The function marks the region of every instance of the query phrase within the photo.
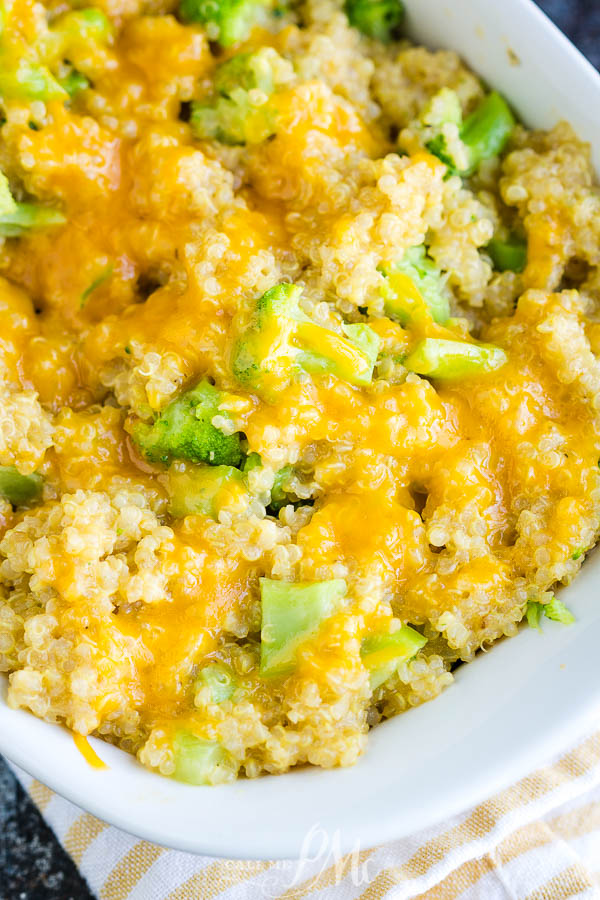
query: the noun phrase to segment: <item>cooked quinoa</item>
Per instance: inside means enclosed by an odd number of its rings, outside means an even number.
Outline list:
[[[13,0],[0,39],[0,317],[0,671],[9,674],[8,703],[83,735],[96,735],[132,753],[149,769],[193,783],[214,783],[311,764],[326,767],[353,764],[365,749],[369,729],[382,720],[435,697],[453,681],[452,668],[541,614],[567,619],[553,591],[575,577],[600,532],[600,198],[587,148],[564,121],[549,132],[527,131],[454,53],[412,46],[398,30],[384,34],[360,1],[314,0],[281,8],[264,0],[245,0],[244,17],[231,21],[235,4],[200,0],[101,0],[96,11],[60,1]],[[481,140],[482,109],[504,118],[501,140]]]

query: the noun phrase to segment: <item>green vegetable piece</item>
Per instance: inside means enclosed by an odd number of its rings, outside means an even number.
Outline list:
[[[547,618],[565,625],[573,624],[576,620],[574,615],[562,601],[555,596],[553,596],[549,602],[544,605],[544,613]]]
[[[238,54],[219,66],[215,74],[214,86],[217,93],[225,97],[230,97],[239,89],[246,91],[257,89],[266,94],[271,94],[275,88],[275,81],[273,67],[274,60],[278,59],[278,54],[272,48],[264,47],[258,51]]]
[[[175,518],[181,518],[190,515],[203,515],[217,519],[219,495],[227,485],[238,484],[243,487],[243,476],[239,469],[226,465],[214,466],[189,466],[185,470],[177,471],[173,466],[169,471],[169,513]]]
[[[405,367],[410,371],[433,378],[453,380],[492,372],[507,363],[506,353],[500,348],[486,344],[473,344],[465,342],[431,338],[426,338],[419,343],[404,362]]]
[[[43,478],[37,473],[22,475],[16,468],[9,466],[0,466],[0,495],[15,506],[29,505],[39,500],[41,496],[43,485]]]
[[[59,99],[63,100],[69,97],[67,93],[44,65],[30,60],[23,56],[19,58],[16,67],[4,58],[0,51],[0,97],[4,99],[15,100],[19,99],[49,101]]]
[[[190,120],[190,125],[195,136],[200,139],[211,139],[232,145],[259,144],[275,132],[276,114],[268,99],[278,84],[287,79],[287,70],[292,71],[289,65],[273,48],[264,47],[255,52],[239,54],[218,67],[214,84],[217,96],[206,102],[193,102]]]
[[[17,237],[28,231],[58,226],[66,222],[66,217],[58,210],[29,203],[16,203],[16,211],[0,215],[0,237]]]
[[[382,290],[386,315],[396,319],[403,325],[411,321],[417,313],[423,302],[434,321],[440,324],[446,323],[450,315],[450,304],[443,278],[433,261],[427,258],[425,246],[418,246],[407,249],[400,260],[383,272],[387,277]]]
[[[528,624],[532,627],[539,629],[542,616],[545,616],[551,620],[567,625],[571,624],[575,622],[575,617],[562,601],[553,596],[548,603],[542,603],[534,601],[528,601],[526,609],[526,616]]]
[[[339,610],[347,590],[346,582],[340,578],[322,582],[294,584],[265,578],[260,578],[262,606],[261,656],[260,672],[264,676],[283,676],[293,671],[296,663],[296,655],[299,647],[316,636],[324,620],[330,617]]]
[[[396,34],[405,16],[405,7],[402,0],[346,0],[345,11],[351,25],[355,27],[366,36],[384,43],[390,42]]]
[[[277,513],[283,506],[288,505],[289,499],[285,487],[287,482],[294,471],[292,465],[288,465],[277,471],[275,475],[274,482],[271,491],[270,507]]]
[[[446,164],[451,174],[459,174],[464,177],[472,175],[483,160],[499,155],[503,151],[516,123],[515,118],[503,97],[496,92],[490,92],[477,108],[464,122],[460,130],[460,138],[466,154],[466,165],[461,161],[456,160],[449,149],[443,132],[435,135],[425,144],[428,150]],[[456,123],[455,110],[448,106],[450,118],[446,120]],[[441,127],[444,122],[437,122]]]
[[[572,555],[572,559],[576,561],[577,560],[581,558],[584,554],[585,550],[580,548],[575,551]]]
[[[8,180],[4,174],[0,171],[0,216],[5,215],[10,215],[15,213],[17,209],[17,205],[12,195]]]
[[[52,24],[47,40],[46,54],[57,58],[68,54],[71,50],[83,47],[92,43],[106,43],[111,36],[112,31],[110,22],[107,17],[99,8],[87,8],[78,10],[73,10],[63,15]]]
[[[233,372],[240,382],[254,391],[267,397],[286,387],[295,375],[302,371],[312,374],[332,374],[352,384],[365,385],[370,383],[380,343],[379,337],[366,325],[344,325],[344,337],[313,322],[300,308],[298,303],[302,288],[289,284],[280,284],[267,291],[257,302],[254,313],[234,349],[232,360]]]
[[[73,68],[65,77],[59,80],[61,85],[71,99],[90,87],[90,82],[87,77]]]
[[[252,452],[247,457],[244,463],[243,468],[243,472],[246,474],[256,468],[260,468],[262,465],[262,461],[260,456],[258,453]]]
[[[500,154],[506,145],[516,123],[515,119],[507,103],[501,95],[495,91],[488,94],[476,110],[465,120],[461,132],[461,139],[469,150],[470,164],[465,174],[472,174],[476,169],[481,161]]]
[[[492,261],[496,270],[501,272],[510,271],[521,273],[525,268],[527,261],[527,242],[514,236],[505,241],[495,238],[487,245],[486,250]]]
[[[84,307],[87,301],[93,292],[104,283],[109,280],[112,275],[115,266],[110,262],[105,268],[91,283],[81,295],[80,302],[80,308]]]
[[[243,457],[239,432],[228,436],[213,426],[211,420],[218,414],[227,418],[227,414],[219,411],[222,394],[207,381],[202,381],[192,389],[185,392],[166,407],[153,424],[139,423],[134,429],[132,437],[148,461],[168,463],[173,459],[183,459],[215,465],[239,466]]]
[[[530,627],[539,629],[541,619],[543,615],[544,608],[544,604],[534,601],[528,601],[526,609],[526,615],[527,621]]]
[[[417,631],[409,626],[404,625],[394,633],[378,634],[364,638],[361,647],[361,655],[363,663],[370,673],[370,681],[372,690],[376,689],[388,679],[397,669],[401,663],[414,657],[419,650],[427,643],[427,639]]]
[[[230,667],[220,663],[211,663],[202,668],[197,678],[196,687],[206,686],[210,689],[211,699],[212,703],[219,704],[231,699],[236,690],[236,681]]]
[[[276,115],[267,103],[254,104],[246,91],[241,89],[230,98],[220,97],[214,102],[207,104],[193,102],[190,118],[190,126],[195,137],[201,140],[215,140],[228,145],[253,145],[261,143],[275,133]]]
[[[175,768],[172,777],[176,780],[193,785],[203,785],[219,783],[226,780],[233,767],[231,758],[218,742],[200,738],[186,730],[181,730],[176,733],[173,742],[173,748],[175,759]]]
[[[210,38],[214,37],[222,47],[227,48],[243,41],[249,36],[253,27],[264,23],[272,3],[262,0],[181,0],[179,10],[182,20],[211,26]]]

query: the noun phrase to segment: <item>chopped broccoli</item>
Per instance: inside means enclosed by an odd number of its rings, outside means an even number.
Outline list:
[[[207,31],[211,39],[215,40],[223,47],[227,48],[246,40],[255,26],[265,24],[268,20],[268,16],[273,4],[270,0],[181,0],[178,10],[183,21],[199,23],[207,26]]]
[[[0,215],[0,237],[18,237],[27,231],[58,226],[65,223],[66,219],[62,213],[54,209],[29,203],[17,203],[15,211]]]
[[[35,100],[48,101],[68,98],[67,93],[46,67],[40,63],[22,56],[17,60],[8,57],[0,50],[0,97],[11,100]]]
[[[292,465],[288,465],[277,471],[271,491],[270,507],[274,512],[278,512],[281,508],[290,502],[286,489],[286,484],[294,471]]]
[[[9,466],[0,466],[0,495],[15,506],[29,505],[39,500],[41,496],[43,485],[43,478],[37,473],[22,475],[16,468]]]
[[[490,92],[473,113],[465,119],[459,132],[459,142],[456,149],[450,148],[443,126],[448,123],[456,125],[456,109],[454,105],[446,104],[448,116],[445,120],[437,123],[437,131],[426,143],[427,149],[447,165],[450,172],[466,177],[473,174],[483,160],[499,155],[506,145],[515,125],[515,119],[508,105],[502,96],[496,92]]]
[[[285,283],[271,288],[257,302],[255,310],[235,346],[232,359],[233,372],[240,382],[257,393],[268,397],[287,386],[295,375],[302,371],[313,374],[330,373],[354,385],[365,385],[370,383],[380,343],[379,337],[366,325],[343,325],[344,337],[315,323],[300,309],[298,302],[303,288]]]
[[[271,94],[276,86],[276,77],[275,70],[282,57],[272,48],[264,47],[256,51],[237,54],[217,68],[214,81],[214,86],[217,93],[225,97],[231,97],[234,91],[240,88],[245,91],[259,90],[265,94]]]
[[[442,276],[431,259],[427,258],[425,246],[418,246],[407,249],[402,258],[391,267],[384,269],[386,280],[382,289],[385,311],[387,315],[396,319],[403,325],[408,322],[423,309],[427,310],[437,323],[443,324],[448,320],[450,313],[449,299]]]
[[[209,688],[212,703],[219,704],[231,699],[236,690],[236,681],[230,667],[218,662],[207,664],[202,668],[197,678],[195,685],[196,689],[198,689],[205,686]]]
[[[74,48],[85,47],[92,43],[104,43],[108,41],[112,32],[111,26],[107,16],[100,10],[95,7],[69,11],[55,20],[49,30],[43,50],[46,57],[57,59],[64,57],[69,57]]]
[[[262,620],[261,641],[261,675],[266,676],[280,676],[288,674],[295,668],[297,650],[300,646],[316,636],[323,621],[339,610],[347,589],[345,581],[338,579],[323,582],[294,584],[261,577]]]
[[[59,82],[70,98],[72,98],[90,87],[90,82],[88,78],[80,72],[75,69],[71,69],[66,76],[59,79]]]
[[[366,36],[377,40],[386,43],[393,39],[396,35],[405,15],[405,7],[402,0],[346,0],[345,9],[350,24]]]
[[[376,689],[392,675],[401,663],[412,658],[427,643],[427,639],[417,631],[406,625],[402,625],[396,632],[372,635],[363,639],[361,649],[361,655],[363,663],[370,673],[370,681],[372,690]]]
[[[404,361],[404,366],[409,370],[428,377],[451,380],[492,372],[507,363],[506,353],[500,348],[486,344],[480,344],[432,338],[426,338],[418,343],[414,350]]]
[[[544,615],[551,620],[567,625],[575,622],[575,617],[573,614],[562,601],[555,596],[552,597],[548,603],[544,605]]]
[[[563,602],[553,595],[550,600],[546,603],[537,602],[532,600],[528,601],[526,609],[526,616],[528,623],[531,627],[539,628],[542,616],[546,616],[549,619],[565,625],[571,624],[575,622],[575,617]]]
[[[5,215],[10,215],[15,213],[17,209],[17,204],[12,195],[8,180],[4,174],[0,171],[0,216]]]
[[[201,139],[214,139],[227,144],[256,144],[263,141],[275,132],[276,113],[269,100],[276,87],[289,81],[293,73],[292,66],[272,48],[264,47],[255,52],[239,54],[218,67],[215,77],[215,95],[206,102],[194,102],[191,109],[190,124],[195,136]]]
[[[510,236],[506,241],[496,238],[492,239],[485,248],[493,263],[495,269],[500,272],[511,271],[518,273],[523,271],[527,262],[527,245],[526,241],[514,236]]]
[[[190,125],[195,136],[201,140],[216,140],[222,143],[232,145],[249,145],[261,143],[275,132],[275,114],[268,104],[261,101],[258,105],[252,102],[248,92],[240,89],[230,98],[220,97],[213,102],[206,104],[196,102],[192,103],[192,110],[190,118]]]
[[[571,558],[575,561],[579,559],[584,555],[585,551],[584,549],[580,548],[573,553]]]
[[[235,766],[230,756],[218,742],[204,739],[199,737],[187,730],[180,730],[174,735],[173,746],[175,768],[172,777],[176,780],[195,785],[215,784],[228,780],[235,771]]]
[[[190,465],[183,468],[171,466],[168,473],[169,513],[175,518],[181,518],[190,515],[203,515],[217,519],[219,510],[227,496],[231,496],[231,491],[245,491],[243,474],[239,469],[229,465]]]
[[[207,381],[202,381],[192,389],[185,392],[166,407],[152,425],[140,423],[134,428],[132,436],[143,455],[152,462],[168,463],[173,459],[184,459],[216,465],[239,466],[243,456],[239,433],[226,435],[212,424],[212,420],[218,413],[227,419],[227,414],[219,411],[219,405],[222,399],[221,393]]]

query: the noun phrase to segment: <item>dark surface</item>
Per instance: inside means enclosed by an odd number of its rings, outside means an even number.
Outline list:
[[[91,900],[91,894],[77,872],[73,864],[56,841],[37,810],[25,795],[4,763],[0,758],[0,900]],[[596,66],[600,69],[600,0],[540,0],[539,4],[583,51]]]

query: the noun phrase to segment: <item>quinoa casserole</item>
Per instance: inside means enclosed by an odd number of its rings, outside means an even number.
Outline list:
[[[85,736],[93,734],[135,755],[145,767],[191,784],[213,784],[309,764],[326,767],[353,764],[365,749],[369,729],[385,718],[434,698],[453,681],[452,669],[527,622],[573,619],[553,590],[574,578],[599,535],[600,521],[600,201],[587,148],[565,122],[544,133],[520,126],[505,99],[482,83],[453,52],[414,47],[403,36],[400,0],[311,0],[283,5],[273,0],[104,0],[93,8],[65,0],[5,0],[0,11],[0,671],[8,674],[8,703]]]

